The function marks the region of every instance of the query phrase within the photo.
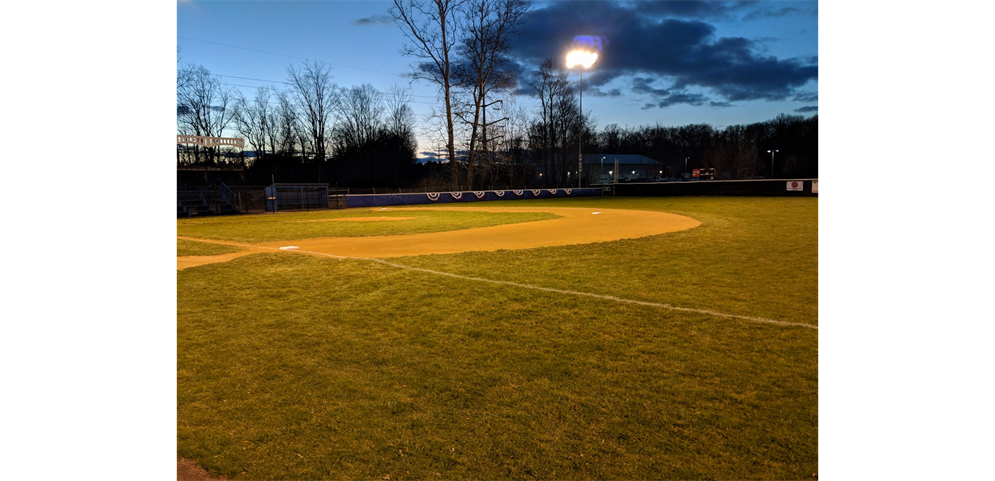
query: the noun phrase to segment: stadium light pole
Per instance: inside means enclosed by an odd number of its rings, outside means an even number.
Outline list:
[[[766,152],[771,153],[772,160],[771,179],[775,178],[774,177],[774,154],[775,152],[779,152],[779,150],[769,150]]]
[[[575,50],[568,53],[566,59],[566,66],[569,70],[575,66],[580,66],[580,106],[581,124],[578,133],[578,188],[581,188],[582,170],[582,146],[583,124],[582,94],[583,90],[583,73],[584,69],[591,68],[598,58],[598,53],[581,50]]]
[[[687,165],[689,158],[690,157],[686,157],[685,162],[685,171],[684,173],[686,176],[687,172]]]

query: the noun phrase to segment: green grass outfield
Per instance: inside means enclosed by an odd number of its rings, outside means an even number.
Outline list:
[[[449,277],[358,260],[345,260],[273,252],[178,271],[178,453],[229,479],[790,479],[810,479],[818,470],[818,331],[812,330]],[[397,258],[390,262],[448,273],[803,324],[817,325],[817,198],[608,198],[496,202],[502,206],[581,206],[668,211],[700,219],[702,226],[686,231],[624,241],[538,249]]]

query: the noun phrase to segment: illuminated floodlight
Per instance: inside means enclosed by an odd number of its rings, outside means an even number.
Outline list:
[[[579,65],[583,67],[580,70],[579,106],[581,115],[583,116],[583,75],[584,69],[590,69],[598,59],[598,53],[587,49],[575,49],[568,53],[566,59],[566,66],[568,70]],[[581,137],[578,143],[578,171],[577,184],[578,188],[582,188],[582,165],[583,161],[582,148],[583,142]],[[577,46],[578,39],[585,39],[588,37],[575,37],[575,46]],[[600,49],[600,37],[596,44],[599,51]],[[581,42],[582,45],[586,42]]]
[[[580,50],[575,50],[568,53],[566,60],[566,65],[568,69],[581,64],[585,69],[589,69],[598,59],[598,53]]]

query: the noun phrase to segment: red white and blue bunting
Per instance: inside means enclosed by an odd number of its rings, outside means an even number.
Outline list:
[[[524,189],[520,190],[514,189],[509,190],[481,191],[470,191],[477,200],[485,200],[488,192],[493,192],[499,198],[503,198],[509,191],[515,196],[520,197],[524,196],[527,191],[531,191],[535,198],[539,198],[544,190],[554,197],[557,195],[558,191],[562,190],[565,195],[572,195],[573,189],[569,188],[559,189]],[[424,193],[430,202],[439,202],[441,199],[441,192]],[[448,192],[454,201],[460,201],[466,192]]]

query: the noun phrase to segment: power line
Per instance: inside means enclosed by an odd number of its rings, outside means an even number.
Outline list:
[[[257,81],[264,82],[277,83],[281,83],[289,85],[294,85],[290,82],[276,80],[262,79],[246,77],[225,75],[221,74],[211,74],[209,75],[221,77],[241,79]],[[432,98],[436,98],[436,96],[420,95],[410,94],[406,95],[413,97]],[[239,85],[239,86],[250,87],[252,86]],[[237,85],[235,84],[226,84],[229,85]],[[276,89],[279,90],[285,90],[283,89]]]
[[[303,60],[311,60],[307,58],[283,54],[248,48],[225,44],[182,36],[178,35],[177,38],[217,45],[232,48],[285,57],[293,58]],[[405,75],[395,73],[357,67],[334,63],[325,61],[325,63],[334,66],[359,70],[401,77],[405,79]]]
[[[198,39],[177,35],[178,38],[226,47],[277,56],[292,58],[302,60],[309,60],[308,58],[249,48]],[[377,73],[405,78],[408,78],[404,75],[395,73],[355,67],[329,62],[324,62],[330,65]],[[291,85],[289,82],[223,75],[219,74],[213,74],[221,77],[236,78],[265,82],[280,83]],[[413,103],[429,105],[436,105],[436,103],[411,100],[406,103]],[[226,85],[249,88],[259,88],[259,86],[250,86],[244,85],[223,83]],[[438,98],[435,96],[407,94],[412,97],[433,98]],[[293,92],[293,89],[278,89],[274,87],[269,87],[275,90]]]

